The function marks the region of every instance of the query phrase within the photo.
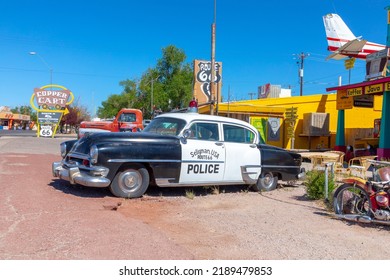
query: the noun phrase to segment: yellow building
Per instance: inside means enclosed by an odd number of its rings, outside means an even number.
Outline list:
[[[214,107],[220,116],[229,116],[247,121],[255,125],[260,132],[265,143],[288,149],[292,148],[292,141],[289,132],[294,135],[293,149],[333,149],[335,145],[338,113],[336,106],[336,93],[328,94],[278,98],[270,98],[224,103],[220,103]],[[362,138],[367,139],[373,138],[374,119],[381,119],[382,109],[382,96],[375,96],[372,108],[360,107],[355,107],[345,111],[345,145],[354,145],[357,140]],[[296,109],[297,118],[294,127],[289,129],[290,124],[286,116],[286,112],[292,107]],[[210,113],[210,105],[199,108],[200,113]]]

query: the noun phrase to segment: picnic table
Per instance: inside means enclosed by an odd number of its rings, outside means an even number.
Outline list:
[[[339,153],[333,152],[327,151],[329,152],[302,152],[298,153],[303,157],[301,158],[306,158],[310,160],[310,161],[313,166],[314,167],[319,165],[320,166],[327,162],[340,162],[342,159],[339,157],[343,156]]]

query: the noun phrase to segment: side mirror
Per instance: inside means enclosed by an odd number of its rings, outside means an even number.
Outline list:
[[[187,129],[183,131],[183,136],[181,138],[182,143],[186,144],[187,143],[187,139],[190,138],[191,134],[192,136],[192,131],[189,129]]]
[[[186,129],[185,131],[184,129],[183,136],[186,140],[187,139],[191,137],[192,133],[193,132],[189,129]]]

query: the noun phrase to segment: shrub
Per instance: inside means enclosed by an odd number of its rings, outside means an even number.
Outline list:
[[[325,198],[325,175],[324,171],[314,170],[306,172],[306,179],[304,183],[306,190],[307,196],[311,199],[321,199]],[[331,174],[329,174],[328,181],[328,198],[330,198],[335,187],[334,176]]]

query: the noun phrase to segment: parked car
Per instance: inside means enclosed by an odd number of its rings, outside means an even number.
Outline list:
[[[251,185],[255,191],[269,191],[276,188],[278,180],[295,180],[303,177],[305,173],[301,165],[301,155],[281,148],[260,144],[260,138],[258,130],[248,123],[237,119],[193,113],[167,113],[158,116],[140,133],[93,133],[85,136],[78,140],[67,141],[61,144],[61,153],[63,160],[52,164],[53,175],[74,184],[78,184],[89,187],[108,187],[115,196],[129,198],[141,197],[146,191],[149,185],[156,185],[160,187],[204,186],[213,185]]]
[[[142,111],[138,109],[128,108],[122,108],[117,114],[115,118],[96,121],[84,121],[80,123],[79,129],[77,133],[79,138],[83,137],[86,133],[107,132],[136,132],[141,130],[144,128],[143,121],[143,116]]]

